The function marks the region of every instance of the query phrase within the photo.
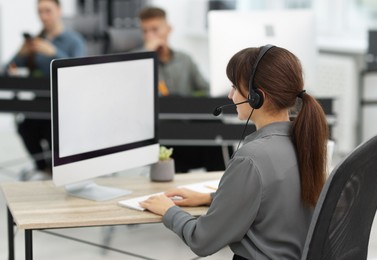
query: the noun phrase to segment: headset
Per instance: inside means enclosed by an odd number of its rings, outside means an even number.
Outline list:
[[[252,110],[249,117],[246,122],[242,135],[237,147],[236,151],[238,150],[241,143],[244,138],[245,132],[250,118],[254,111],[254,109],[258,109],[262,106],[264,102],[264,98],[263,94],[259,89],[254,86],[254,80],[255,76],[258,66],[259,63],[263,57],[271,48],[275,47],[276,46],[272,45],[269,44],[264,46],[260,47],[260,50],[255,62],[252,68],[252,72],[249,79],[248,86],[249,90],[249,94],[247,100],[238,103],[222,105],[223,106],[216,107],[214,111],[213,110],[213,115],[216,116],[220,115],[222,113],[222,109],[226,107],[235,106],[242,104],[247,103],[251,106]],[[233,159],[233,157],[235,153],[235,151],[232,156]]]
[[[267,51],[276,46],[272,45],[269,44],[264,46],[260,47],[260,50],[255,62],[252,68],[252,72],[248,82],[249,94],[247,100],[238,103],[222,105],[215,108],[214,112],[213,110],[213,115],[218,116],[222,113],[222,109],[227,107],[236,106],[241,104],[248,103],[254,109],[258,109],[263,105],[264,101],[264,97],[262,92],[254,86],[254,80],[258,65],[260,61],[267,52]]]
[[[271,48],[276,47],[273,45],[267,44],[269,45],[262,46],[259,53],[253,66],[251,75],[250,77],[248,86],[249,88],[248,102],[250,106],[254,109],[258,109],[262,106],[264,102],[264,98],[263,94],[259,89],[254,86],[254,80],[255,76],[258,66],[259,63],[263,57]]]

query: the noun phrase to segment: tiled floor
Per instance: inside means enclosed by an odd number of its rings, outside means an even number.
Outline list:
[[[77,260],[131,259],[154,259],[169,260],[202,259],[194,254],[175,234],[168,230],[161,224],[150,224],[146,225],[118,226],[112,229],[108,227],[82,228],[52,230],[52,232],[92,242],[102,245],[107,234],[111,234],[110,247],[114,248],[118,250],[128,252],[127,255],[117,252],[110,251],[74,241],[41,232],[33,232],[34,243],[33,247],[34,255],[34,259],[42,260],[47,259],[62,260],[64,259]],[[19,138],[15,131],[12,116],[0,115],[0,183],[17,181],[19,170],[32,166],[30,162]],[[8,259],[7,240],[6,215],[6,207],[2,193],[0,199],[0,259]],[[16,232],[15,238],[16,254],[16,259],[24,259],[24,232],[21,230]],[[372,259],[377,260],[377,225],[375,220],[370,240],[369,255],[368,259]],[[211,256],[204,258],[211,260],[231,259],[233,254],[226,248]]]

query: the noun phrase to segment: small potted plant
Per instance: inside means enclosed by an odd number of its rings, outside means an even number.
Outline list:
[[[175,165],[174,160],[171,156],[173,152],[173,148],[168,149],[168,148],[164,146],[160,146],[159,157],[159,161],[151,166],[150,175],[151,180],[154,181],[161,181],[159,182],[167,181],[171,181],[174,179],[175,169]]]

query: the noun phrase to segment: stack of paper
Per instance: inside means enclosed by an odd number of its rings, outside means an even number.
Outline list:
[[[219,180],[214,180],[216,181],[209,181],[198,183],[197,183],[186,185],[179,186],[179,188],[186,188],[195,191],[203,193],[211,193],[216,191],[218,187],[219,183]]]

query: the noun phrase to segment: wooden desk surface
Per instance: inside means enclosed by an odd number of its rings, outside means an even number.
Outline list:
[[[21,182],[11,183],[1,185],[7,204],[19,229],[40,229],[93,226],[146,223],[161,222],[161,217],[146,211],[142,212],[119,206],[116,202],[126,199],[168,190],[181,185],[199,182],[219,179],[223,172],[211,172],[209,173],[200,173],[180,174],[176,175],[173,182],[151,182],[148,176],[140,176],[105,178],[97,179],[96,183],[114,187],[129,189],[134,193],[112,200],[103,202],[92,201],[67,195],[62,187],[57,187],[50,181]],[[192,207],[183,209],[194,215],[200,215],[206,213],[207,207]]]

